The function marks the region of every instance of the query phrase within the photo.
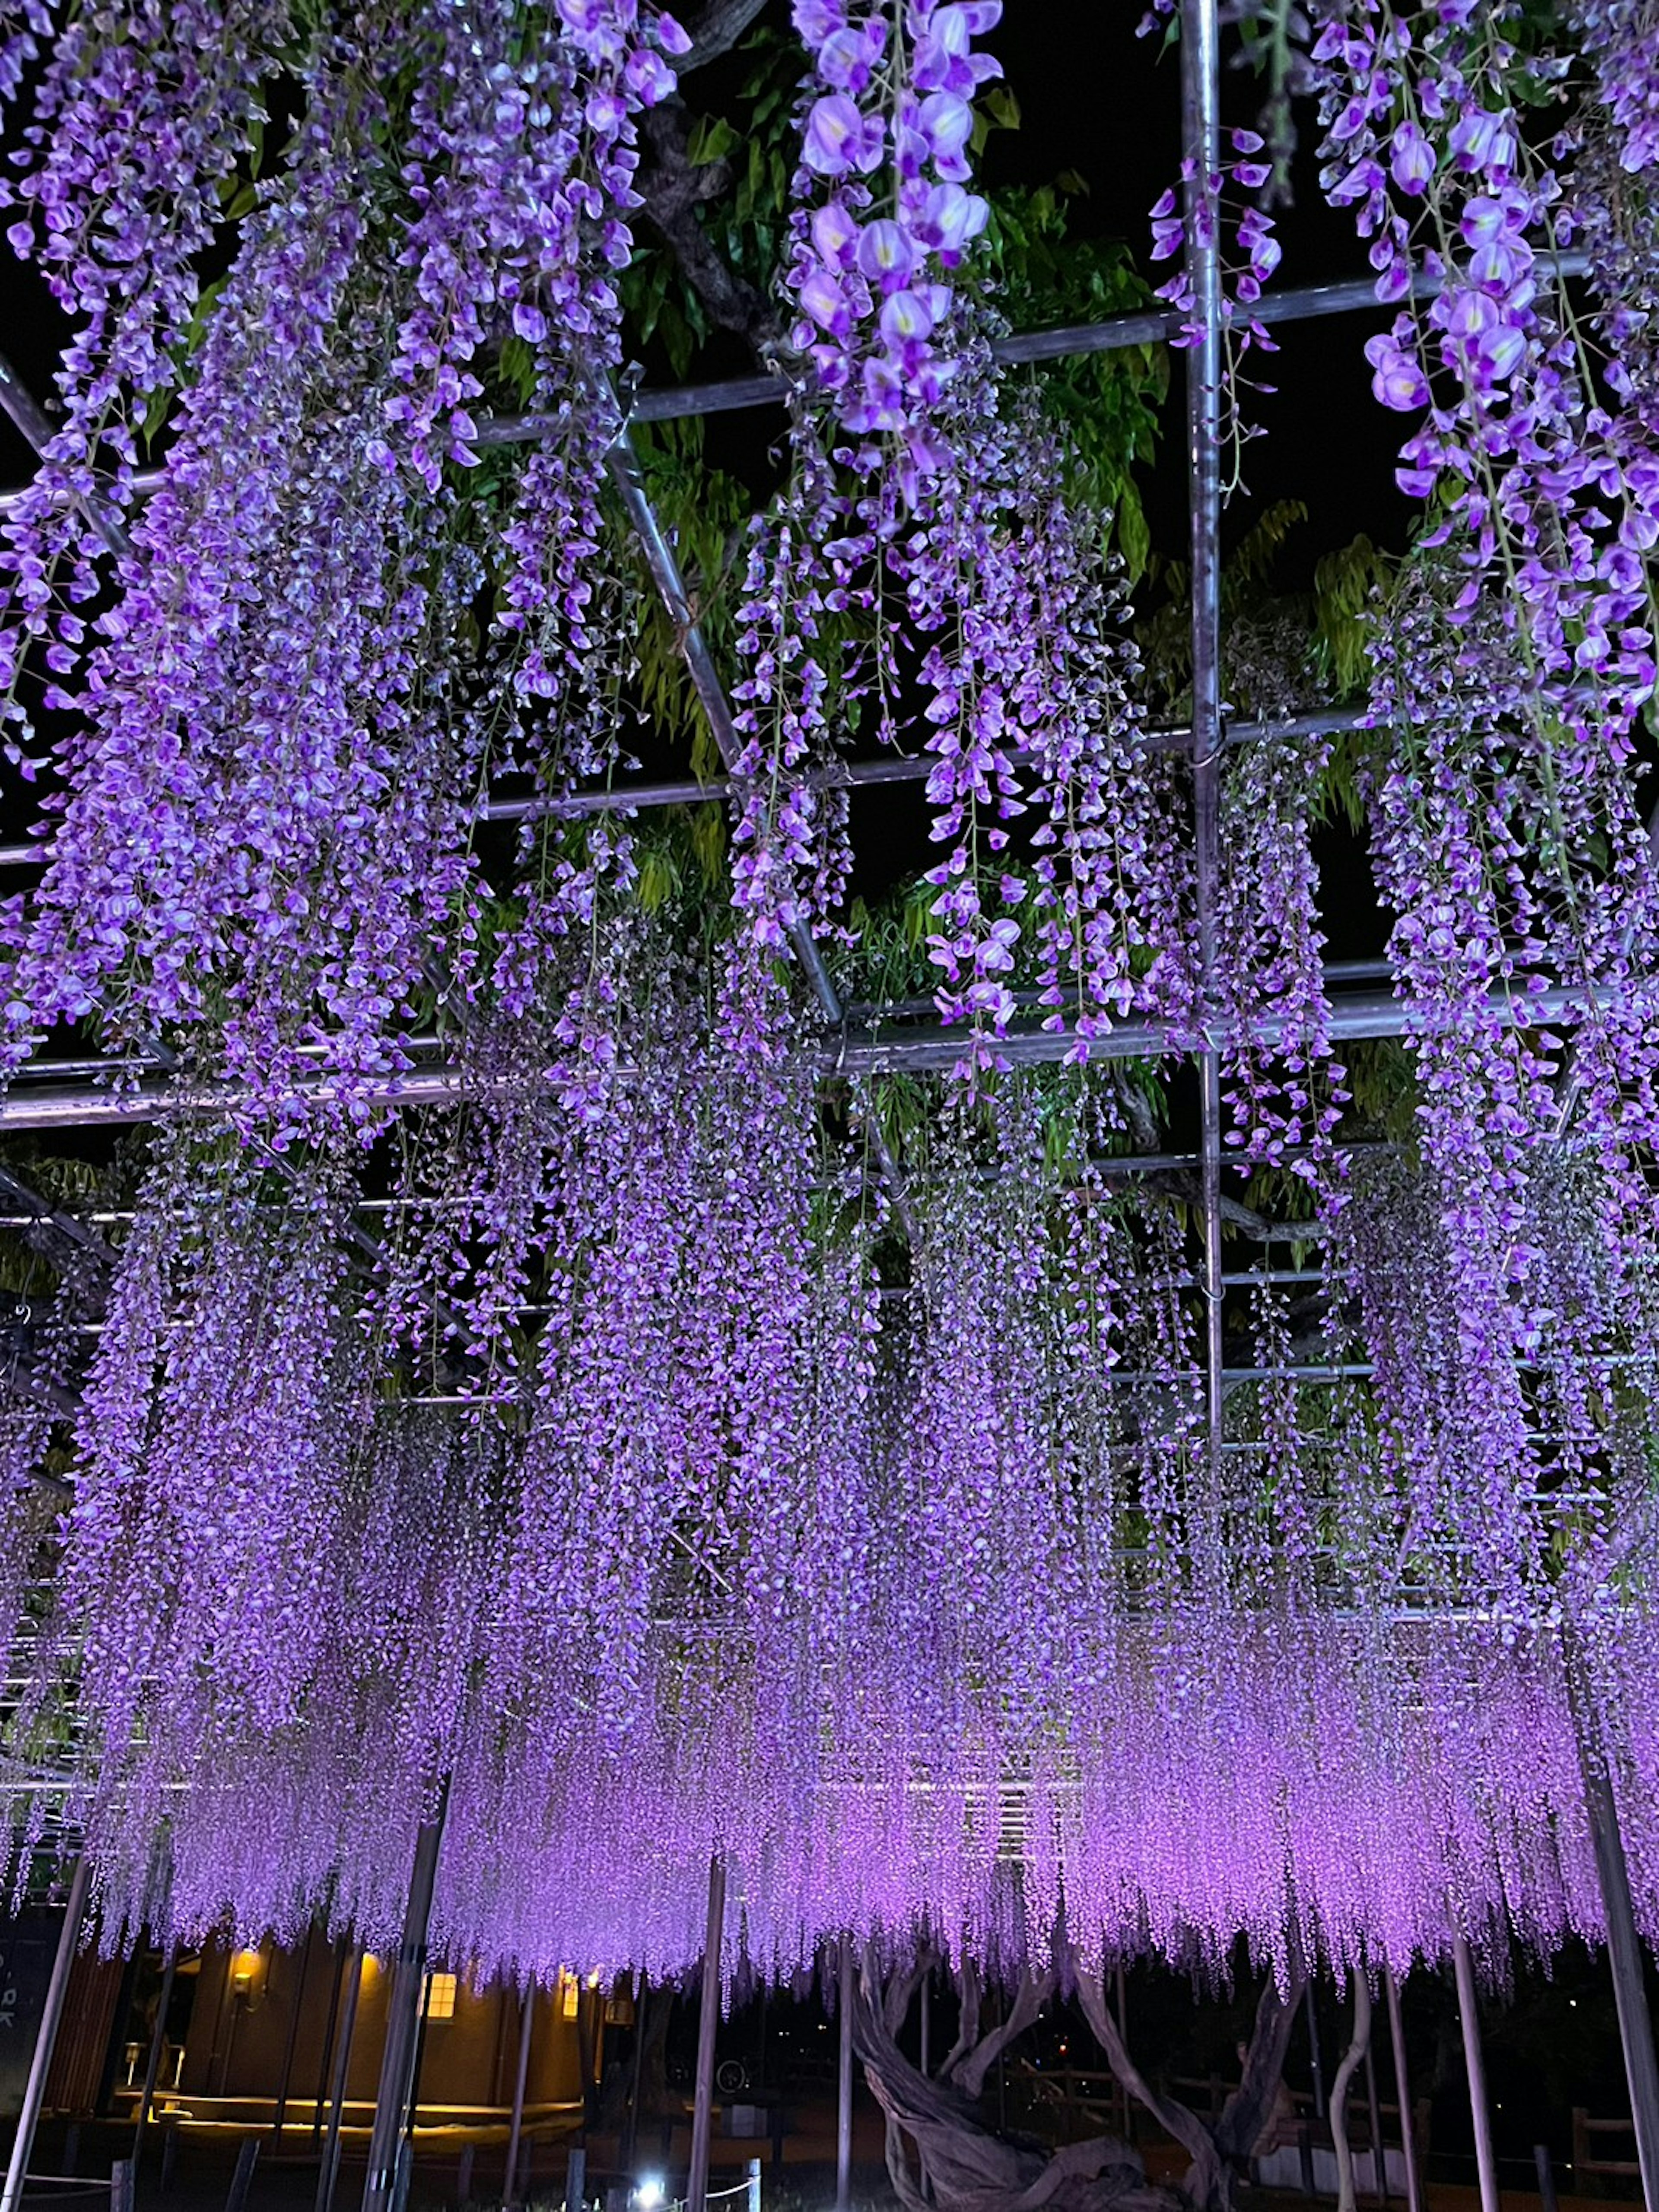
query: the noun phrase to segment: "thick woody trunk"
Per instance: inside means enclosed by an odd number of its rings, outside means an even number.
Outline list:
[[[900,2051],[896,2039],[920,1971],[882,1992],[868,1960],[854,1996],[854,2045],[886,2121],[887,2162],[893,2189],[907,2212],[1173,2212],[1177,2200],[1147,2179],[1137,2154],[1114,2137],[1100,2137],[1053,2151],[1033,2140],[997,2135],[978,2120],[969,2086],[981,2083],[1000,2051],[1032,2021],[1052,1989],[1052,1978],[1029,1978],[1017,1994],[1004,2025],[982,2039],[976,2037],[977,1988],[964,1989],[964,2010],[973,2020],[945,2063],[945,2080],[926,2078]]]
[[[1239,2086],[1229,2097],[1213,2128],[1179,2100],[1157,2094],[1135,2064],[1107,2001],[1103,1980],[1078,1968],[1079,2002],[1120,2084],[1185,2151],[1190,2162],[1180,2193],[1195,2212],[1235,2212],[1235,2185],[1272,2111],[1303,1987],[1299,1977],[1282,1994],[1270,1979],[1258,2003]]]

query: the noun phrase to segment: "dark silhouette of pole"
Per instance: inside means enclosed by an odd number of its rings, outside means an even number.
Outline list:
[[[644,2052],[648,1996],[647,1978],[642,1968],[635,1973],[635,2036],[622,2154],[624,2174],[631,2174],[636,2156],[639,2118],[643,2077]]]
[[[838,1952],[838,2052],[836,2212],[850,2212],[852,2136],[854,1964],[850,1936],[842,1935]]]
[[[134,2190],[136,2193],[145,2135],[151,2114],[160,2073],[168,2011],[175,1978],[176,1946],[169,1944],[166,1954],[155,2017],[152,2031],[141,2099],[137,2110],[131,2160]]]
[[[519,2202],[518,2185],[524,2106],[532,2039],[534,2002],[537,1985],[533,1980],[527,1984],[521,1999],[520,2035],[505,2176],[503,2201],[509,2212]]]
[[[313,1927],[308,1923],[298,1964],[298,1971],[284,2045],[273,2118],[272,2133],[275,2150],[280,2151],[282,2136],[285,2126],[297,2039],[309,1966]]]
[[[336,1959],[319,2067],[312,2133],[312,2148],[314,2154],[320,2148],[329,2087],[331,2065],[348,1960],[356,1958],[355,1947],[344,1937],[336,1945]]]
[[[362,2212],[390,2212],[397,2191],[401,2149],[414,2086],[427,1966],[427,1937],[448,1789],[446,1779],[434,1813],[419,1826],[400,1948],[389,1995],[386,2039],[370,2144]]]
[[[1388,2013],[1406,2174],[1407,2212],[1424,2212],[1420,2179],[1418,2170],[1413,2118],[1412,2111],[1409,2076],[1398,1990],[1391,1968],[1385,1963],[1381,1971]]]
[[[91,1873],[90,1861],[83,1851],[76,1861],[17,2124],[10,2160],[0,2196],[0,2212],[20,2212],[29,2159],[44,2100],[46,2086],[64,2009],[69,1982],[86,1913]]]
[[[690,2158],[684,2212],[705,2212],[712,2129],[713,2083],[715,2040],[719,2015],[726,1869],[723,1859],[717,1852],[711,1863],[696,2066]]]
[[[1474,2129],[1478,2183],[1481,2212],[1502,2212],[1480,2039],[1477,1997],[1472,1956],[1467,1939],[1460,1933],[1453,1937],[1453,1959]]]
[[[1591,1701],[1580,1679],[1572,1698],[1588,1818],[1603,1906],[1620,2041],[1631,2102],[1644,2199],[1647,2205],[1659,2207],[1659,2075],[1645,1986],[1643,1953],[1637,1929],[1607,1745]],[[1570,1677],[1577,1677],[1577,1666],[1570,1661]]]
[[[327,2134],[319,2173],[315,2212],[331,2212],[340,2156],[340,2130],[362,1979],[363,1953],[360,1943],[349,1946],[345,1969],[344,2001],[335,2053]]]

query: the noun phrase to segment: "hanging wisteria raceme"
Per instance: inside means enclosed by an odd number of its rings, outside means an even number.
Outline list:
[[[1328,1186],[1340,1165],[1332,1142],[1346,1098],[1345,1071],[1331,1053],[1328,994],[1323,975],[1325,938],[1317,911],[1317,877],[1311,848],[1312,806],[1330,750],[1327,739],[1299,744],[1269,734],[1232,754],[1223,768],[1220,842],[1223,861],[1216,925],[1218,941],[1229,950],[1218,964],[1217,997],[1237,1036],[1245,1037],[1264,1011],[1273,1024],[1273,1038],[1263,1046],[1235,1046],[1224,1055],[1223,1079],[1234,1123],[1227,1136],[1244,1165],[1290,1165],[1293,1172]]]
[[[1609,416],[1591,380],[1549,254],[1556,241],[1561,180],[1530,153],[1516,111],[1516,79],[1524,67],[1547,80],[1565,68],[1563,58],[1522,54],[1501,12],[1465,5],[1417,16],[1374,3],[1328,24],[1317,40],[1328,195],[1354,210],[1385,301],[1402,301],[1415,274],[1430,273],[1441,287],[1426,307],[1402,307],[1389,333],[1367,343],[1376,395],[1385,406],[1428,416],[1402,450],[1401,486],[1421,499],[1445,495],[1430,542],[1453,546],[1466,573],[1450,613],[1467,617],[1484,598],[1512,631],[1540,708],[1588,745],[1620,748],[1635,708],[1654,687],[1654,657],[1638,557],[1659,538],[1659,453],[1632,417]]]
[[[842,427],[858,444],[860,468],[873,467],[894,441],[901,483],[911,491],[942,459],[928,419],[952,371],[948,276],[988,220],[988,203],[968,189],[975,89],[1002,72],[994,58],[973,47],[1001,18],[1001,0],[918,0],[896,11],[839,0],[794,0],[793,21],[811,57],[811,96],[805,117],[802,174],[797,179],[794,257],[787,280],[800,313],[794,342],[809,357]]]
[[[78,664],[101,556],[121,544],[118,520],[137,462],[137,435],[152,401],[173,389],[201,292],[198,261],[217,228],[221,185],[232,177],[261,118],[259,80],[291,27],[285,0],[239,0],[228,8],[158,1],[112,15],[99,10],[76,12],[55,36],[25,137],[21,177],[0,179],[0,206],[20,210],[6,231],[13,252],[39,258],[55,296],[78,325],[57,378],[62,416],[29,491],[6,519],[0,558],[0,715],[9,747],[30,758],[34,727],[23,682],[30,641],[40,641],[46,704],[52,704]],[[32,6],[4,48],[8,75],[48,26]]]
[[[1249,382],[1243,364],[1253,351],[1277,351],[1276,343],[1253,310],[1283,258],[1273,217],[1261,204],[1261,195],[1274,173],[1260,132],[1236,129],[1227,135],[1228,161],[1208,176],[1208,193],[1200,198],[1199,222],[1214,233],[1197,241],[1217,253],[1222,314],[1221,333],[1224,365],[1222,445],[1231,459],[1224,493],[1240,488],[1243,447],[1259,429],[1246,419],[1243,395]],[[1202,334],[1187,249],[1188,221],[1174,187],[1163,193],[1151,210],[1153,260],[1183,256],[1176,274],[1159,287],[1157,295],[1188,319],[1171,342],[1183,347],[1198,343]],[[1181,167],[1182,186],[1189,187],[1198,171],[1190,159]]]
[[[15,97],[30,65],[36,62],[52,33],[52,10],[46,0],[9,0],[0,14],[0,114]]]

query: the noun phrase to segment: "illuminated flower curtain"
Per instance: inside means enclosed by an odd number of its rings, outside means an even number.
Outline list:
[[[729,905],[653,904],[635,826],[596,801],[632,768],[652,583],[609,484],[628,404],[621,277],[635,250],[641,118],[672,94],[686,34],[637,0],[369,7],[325,32],[249,5],[0,15],[0,96],[41,66],[9,234],[79,319],[42,473],[3,523],[3,677],[13,745],[47,780],[52,848],[38,889],[0,913],[8,1068],[76,1024],[132,1075],[160,1060],[179,1082],[143,1164],[72,1419],[6,1417],[6,1512],[55,1435],[74,1469],[52,1589],[33,1596],[19,1746],[69,1741],[110,1927],[295,1929],[316,1905],[383,1943],[399,1917],[414,1825],[448,1781],[438,1925],[458,1959],[677,1968],[696,1949],[709,1850],[728,1855],[750,1956],[782,1971],[842,1927],[1012,1960],[1067,1926],[1085,1948],[1395,1959],[1513,1929],[1541,1949],[1598,1925],[1560,1632],[1592,1637],[1646,1927],[1659,1932],[1651,1613],[1656,896],[1633,757],[1654,672],[1648,561],[1659,526],[1652,334],[1653,96],[1637,9],[1570,9],[1556,46],[1501,5],[1320,9],[1300,65],[1321,106],[1324,191],[1354,214],[1391,321],[1366,349],[1424,527],[1371,628],[1361,786],[1419,1102],[1412,1137],[1358,1153],[1326,973],[1311,838],[1329,741],[1272,732],[1226,761],[1217,973],[1202,988],[1189,754],[1154,721],[1121,568],[1066,424],[1002,359],[970,150],[996,4],[797,5],[799,159],[777,299],[789,398],[783,485],[733,543]],[[958,1061],[881,1158],[896,1092],[851,1088],[792,955],[846,951],[854,854],[845,766],[881,747],[927,760],[926,955]],[[1210,1425],[1186,1191],[1131,1175],[1164,1070],[1089,1063],[1127,1020],[1188,1051],[1220,1026],[1232,1153],[1304,1190],[1291,1229],[1325,1278],[1311,1303],[1267,1268],[1229,1310],[1221,1422]],[[1261,145],[1243,133],[1224,170],[1233,435],[1245,438],[1252,308],[1278,264]],[[1557,139],[1522,126],[1519,88],[1565,80],[1572,24],[1596,33]],[[396,1090],[437,1037],[455,1096],[400,1111]],[[1051,1039],[1058,1068],[1016,1076],[1000,1048],[1021,1024]],[[267,156],[264,88],[279,76],[298,121]],[[511,787],[523,834],[489,847],[491,794]],[[1597,288],[1578,305],[1557,258],[1583,247]],[[136,481],[143,431],[160,434],[158,483]]]

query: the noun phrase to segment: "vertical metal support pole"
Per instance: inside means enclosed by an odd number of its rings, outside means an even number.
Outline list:
[[[370,2143],[362,2212],[391,2212],[398,2180],[398,2149],[402,2142],[413,2087],[426,1969],[427,1936],[449,1786],[446,1778],[434,1814],[419,1827],[400,1948],[389,1996],[386,2034]]]
[[[836,2212],[850,2212],[852,2141],[854,1965],[851,1937],[844,1933],[839,1941],[837,2013],[838,2046]]]
[[[149,2121],[158,2081],[168,2011],[175,1978],[176,1946],[170,1943],[166,1954],[156,2014],[150,2040],[142,2094],[137,2111],[131,2161],[133,2186],[136,2191],[146,2130]]]
[[[1398,1989],[1391,1967],[1385,1963],[1381,1972],[1388,2012],[1406,2175],[1407,2212],[1424,2212],[1421,2183],[1419,2172],[1407,2062]]]
[[[299,1960],[298,1970],[279,2076],[272,2125],[274,2149],[280,2152],[282,2134],[285,2126],[295,2055],[310,1960],[313,1926],[308,1923]]]
[[[580,2143],[573,2143],[568,2151],[565,2197],[565,2212],[580,2212],[586,2201],[586,2146]]]
[[[643,1970],[639,1970],[635,1977],[635,2038],[621,2160],[626,2175],[632,2173],[636,2156],[648,1999],[648,1980]]]
[[[503,2203],[508,2212],[519,2203],[519,2169],[526,2090],[532,2033],[533,2011],[537,1984],[532,1978],[526,1986],[521,2001],[519,2045],[507,2157]]]
[[[690,2167],[684,2212],[705,2212],[711,2138],[714,2052],[720,2008],[726,1883],[725,1860],[718,1852],[711,1861],[695,2079]]]
[[[1218,0],[1180,0],[1183,150],[1189,170],[1184,190],[1186,252],[1198,337],[1186,351],[1191,615],[1193,773],[1198,992],[1202,1020],[1212,1016],[1219,870],[1220,645],[1220,553],[1221,299],[1217,197],[1213,180],[1219,167]],[[1223,1265],[1221,1239],[1221,1102],[1218,1054],[1207,1050],[1199,1056],[1203,1250],[1201,1283],[1206,1319],[1206,1401],[1209,1451],[1210,1545],[1218,1550],[1221,1536],[1223,1406]]]
[[[1538,2143],[1534,2146],[1534,2162],[1538,2182],[1541,2212],[1559,2212],[1559,2200],[1549,2148],[1547,2144]]]
[[[919,2069],[925,2078],[930,2075],[931,2003],[932,1973],[931,1969],[922,1976],[920,1990],[919,2051]]]
[[[110,2212],[134,2212],[135,2191],[135,2171],[133,2160],[130,2159],[115,2160],[112,2166],[110,2187]]]
[[[16,2127],[15,2137],[0,2198],[0,2212],[20,2212],[26,2177],[76,1951],[85,1919],[91,1875],[90,1862],[84,1850],[76,1862],[67,1899],[64,1925],[60,1934]]]
[[[329,2005],[319,2059],[312,2132],[312,2148],[314,2154],[320,2148],[330,2077],[330,2070],[348,1960],[355,1958],[355,1948],[343,1937],[336,1946],[336,1957]]]
[[[1642,1948],[1636,1924],[1607,1746],[1594,1701],[1583,1678],[1581,1656],[1573,1639],[1564,1654],[1583,1784],[1587,1814],[1607,1925],[1608,1952],[1644,2203],[1659,2208],[1659,2075],[1646,1992]]]
[[[1480,2039],[1477,1996],[1472,1958],[1467,1939],[1460,1932],[1453,1936],[1454,1966],[1474,2127],[1480,2212],[1500,2212],[1500,2199]]]
[[[244,2136],[240,2145],[237,2160],[227,2199],[226,2212],[245,2212],[259,2150],[259,2139],[253,2136]]]
[[[748,2160],[746,2170],[747,2190],[746,2201],[746,2212],[761,2212],[762,2161],[757,2157]]]
[[[344,2002],[335,2054],[326,2140],[319,2174],[314,2212],[331,2212],[340,2159],[340,2130],[362,1978],[363,1952],[362,1944],[353,1943],[349,1949],[345,1970]]]
[[[1327,2116],[1327,2102],[1316,2010],[1313,1975],[1310,1972],[1304,1985],[1304,2005],[1310,2045],[1310,2075],[1314,2115],[1322,2122]]]

